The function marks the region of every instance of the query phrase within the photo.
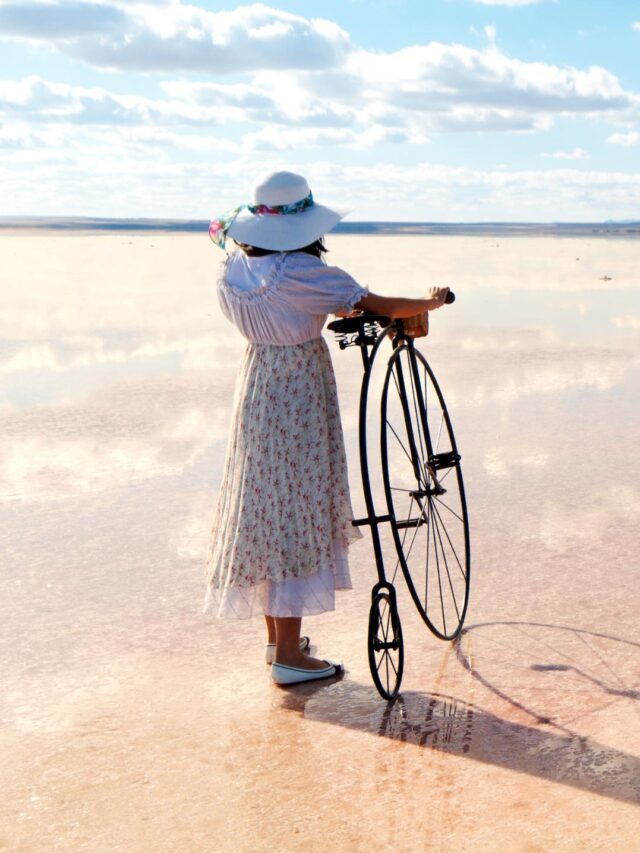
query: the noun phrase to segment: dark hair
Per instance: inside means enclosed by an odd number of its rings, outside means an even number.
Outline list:
[[[291,251],[298,251],[313,255],[320,259],[328,250],[324,243],[324,239],[322,237],[308,245]],[[236,241],[233,241],[249,256],[265,256],[271,254],[277,253],[277,250],[271,250],[253,246]]]

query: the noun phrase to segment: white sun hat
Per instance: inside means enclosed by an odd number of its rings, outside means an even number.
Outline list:
[[[267,176],[253,190],[253,204],[240,206],[228,215],[212,220],[209,230],[211,240],[224,249],[226,235],[243,244],[265,249],[279,251],[290,251],[308,246],[332,229],[347,214],[347,210],[318,204],[314,199],[307,181],[303,176],[287,171],[278,171]]]

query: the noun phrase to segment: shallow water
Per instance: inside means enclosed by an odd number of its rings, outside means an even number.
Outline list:
[[[306,621],[317,655],[344,658],[348,672],[342,680],[281,690],[268,681],[259,622],[219,623],[202,615],[202,560],[222,465],[234,376],[243,341],[219,314],[213,286],[218,255],[206,238],[190,235],[1,235],[0,272],[5,297],[0,350],[1,424],[0,473],[3,598],[0,608],[3,693],[1,720],[3,812],[0,849],[32,851],[366,850],[381,844],[400,850],[563,850],[634,849],[640,827],[640,669],[638,551],[640,462],[635,452],[640,394],[640,269],[637,241],[594,239],[333,236],[330,259],[379,292],[417,294],[434,283],[451,285],[458,301],[433,315],[430,336],[421,344],[444,389],[462,456],[472,530],[472,596],[464,634],[452,645],[429,635],[400,584],[399,599],[406,653],[402,697],[392,706],[381,701],[370,680],[365,639],[374,564],[367,536],[352,548],[353,592],[339,594],[338,611]],[[360,364],[354,348],[341,352],[329,337],[338,379],[356,515],[363,514],[356,441]]]

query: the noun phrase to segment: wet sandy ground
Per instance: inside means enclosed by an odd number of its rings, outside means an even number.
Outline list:
[[[636,451],[640,382],[640,267],[636,242],[623,240],[370,237],[333,237],[331,258],[378,291],[415,293],[432,284],[450,284],[460,298],[435,316],[425,350],[444,388],[461,449],[472,525],[472,596],[465,631],[457,644],[442,643],[427,633],[402,587],[398,587],[406,653],[402,697],[392,706],[381,701],[369,678],[365,640],[373,562],[367,537],[351,549],[355,591],[340,594],[337,612],[306,621],[317,654],[344,659],[348,672],[342,680],[282,690],[269,682],[259,622],[219,623],[202,616],[202,559],[222,463],[235,369],[243,343],[219,315],[213,291],[215,248],[196,236],[1,236],[0,277],[11,295],[2,318],[0,490],[3,589],[0,624],[2,663],[0,849],[19,851],[361,851],[387,846],[397,850],[542,851],[635,850],[640,836],[640,670],[638,552],[640,462]],[[356,514],[362,510],[355,439],[359,353],[331,345],[340,389]]]

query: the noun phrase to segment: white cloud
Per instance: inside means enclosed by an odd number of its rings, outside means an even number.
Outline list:
[[[185,215],[198,215],[183,208],[184,200],[199,196],[198,181],[220,180],[215,169],[253,168],[258,152],[261,164],[277,164],[319,148],[360,150],[389,145],[425,145],[439,133],[539,133],[551,127],[558,116],[619,121],[618,127],[633,128],[640,113],[640,96],[624,89],[618,78],[604,67],[581,68],[517,60],[497,47],[495,27],[485,26],[483,49],[433,42],[386,52],[358,49],[336,24],[255,4],[217,13],[178,1],[152,3],[99,0],[0,2],[0,38],[33,41],[103,68],[163,71],[156,96],[123,93],[124,75],[115,87],[76,86],[35,77],[0,82],[0,176],[11,211],[54,213],[62,188],[69,209],[98,214],[107,209],[87,206],[89,198],[110,210],[115,180],[125,194],[142,200],[155,212],[151,199]],[[638,196],[632,179],[628,197],[613,208],[622,180],[615,172],[601,172],[592,187],[568,169],[559,180],[577,218],[626,217]],[[504,170],[450,170],[440,196],[461,193],[460,216],[470,215],[466,186],[496,187]],[[521,210],[514,197],[526,192],[543,195],[529,171],[511,175],[509,209]],[[586,160],[583,148],[542,154],[548,160]],[[637,131],[610,135],[611,144],[638,145]],[[200,72],[204,80],[191,73],[172,80],[173,71]],[[423,163],[401,175],[438,167]],[[553,171],[539,179],[547,193]],[[231,75],[228,84],[210,75]],[[356,179],[355,191],[370,195]],[[560,207],[550,218],[566,216]],[[206,154],[215,150],[216,164]]]
[[[503,131],[532,132],[549,128],[555,114],[619,109],[632,98],[621,90],[616,79],[600,68],[586,72],[517,62],[494,51],[481,52],[458,46],[434,44],[386,55],[353,54],[347,65],[343,88],[335,89],[332,73],[301,73],[295,78],[278,71],[263,72],[251,83],[225,85],[207,82],[165,81],[160,84],[166,98],[116,94],[99,87],[89,88],[49,82],[35,75],[20,81],[0,81],[0,114],[41,124],[104,125],[127,127],[227,127],[228,148],[254,150],[256,138],[277,139],[277,127],[317,128],[318,132],[297,137],[320,146],[326,140],[338,145],[371,144],[376,141],[424,143],[433,132]],[[240,133],[228,130],[231,125],[253,125],[242,145]],[[280,151],[294,146],[281,138],[275,145]]]
[[[75,39],[98,33],[114,35],[127,24],[127,16],[114,4],[100,4],[70,0],[62,2],[32,2],[4,2],[0,4],[0,32],[4,38],[10,37],[23,38],[30,40],[49,39]]]
[[[259,140],[248,140],[255,147],[235,157],[220,156],[216,144],[193,149],[193,157],[171,159],[174,138],[154,140],[154,131],[139,129],[131,140],[93,131],[89,139],[69,149],[62,135],[60,147],[4,152],[0,165],[0,183],[5,189],[0,215],[32,215],[34,210],[46,215],[63,215],[71,210],[97,216],[205,217],[235,206],[260,173],[291,166],[291,151],[266,150]],[[415,165],[404,165],[380,159],[369,163],[342,165],[324,156],[303,167],[313,186],[320,188],[325,199],[347,199],[356,219],[476,221],[480,219],[546,221],[595,221],[636,218],[640,203],[640,174],[569,168],[519,170],[456,168],[423,161]],[[351,137],[344,143],[354,145],[358,141]]]
[[[634,146],[640,144],[640,132],[634,131],[635,132],[620,133],[616,133],[607,138],[608,143],[626,146]]]
[[[349,46],[349,36],[333,22],[319,19],[308,19],[259,4],[238,7],[234,10],[215,12],[180,2],[161,4],[120,3],[62,2],[25,1],[0,5],[0,31],[5,39],[41,40],[53,45],[61,52],[101,68],[147,71],[169,70],[202,71],[219,74],[228,74],[265,68],[310,69],[334,65]]]
[[[346,63],[347,71],[358,81],[367,100],[379,100],[409,109],[430,111],[447,108],[450,103],[522,112],[577,113],[630,109],[636,105],[635,96],[623,90],[617,77],[602,67],[593,66],[585,70],[536,62],[525,62],[509,57],[493,47],[482,51],[460,45],[449,45],[433,42],[427,45],[413,46],[389,53],[351,52]]]
[[[639,22],[635,22],[632,24],[632,28],[637,31],[640,32],[640,20]]]
[[[97,87],[91,89],[67,84],[51,83],[39,77],[32,76],[20,81],[0,81],[0,113],[10,114],[16,118],[25,118],[42,123],[60,123],[89,125],[218,125],[238,117],[244,117],[245,113],[233,107],[207,107],[173,99],[155,100],[135,95],[118,95]]]
[[[495,42],[497,35],[496,27],[493,25],[486,25],[484,28],[485,35],[490,42]]]
[[[609,112],[638,109],[638,96],[624,91],[617,77],[600,66],[581,69],[538,62],[523,62],[501,53],[495,44],[496,30],[492,25],[484,28],[490,43],[485,50],[432,42],[389,52],[357,50],[346,33],[331,21],[304,18],[259,4],[239,7],[233,11],[213,12],[177,1],[166,5],[75,2],[70,17],[59,2],[26,2],[0,5],[0,20],[5,38],[45,39],[47,27],[52,31],[47,41],[61,51],[96,66],[128,70],[183,70],[223,74],[254,72],[252,84],[166,83],[166,92],[180,100],[190,89],[189,102],[201,109],[236,110],[235,120],[286,122],[302,112],[310,125],[312,117],[323,126],[339,126],[347,108],[358,110],[377,104],[393,106],[397,114],[420,112],[434,116],[431,126],[438,126],[438,116],[458,107],[500,111],[500,127],[508,129],[504,111],[512,111],[515,130],[537,127],[536,121],[526,118],[532,114]],[[119,114],[123,103],[103,93],[101,104],[92,103],[98,113]],[[138,99],[137,112],[159,108]],[[105,26],[103,18],[113,13],[114,27]],[[86,105],[80,112],[90,121],[90,111]],[[288,72],[292,67],[300,71],[295,77]],[[82,38],[72,28],[82,28]]]
[[[223,110],[230,120],[316,127],[352,127],[357,118],[357,112],[353,107],[334,101],[311,96],[297,85],[296,81],[284,74],[284,78],[262,77],[260,85],[237,84],[227,85],[211,83],[194,83],[183,81],[166,81],[161,84],[162,89],[175,101],[214,111],[214,115]]]
[[[583,149],[578,147],[570,151],[566,152],[564,151],[560,151],[552,153],[542,153],[542,157],[546,159],[571,160],[580,160],[589,159],[590,155]]]
[[[217,13],[176,1],[160,5],[142,4],[75,2],[72,7],[31,1],[0,4],[0,21],[4,21],[6,37],[38,39],[48,27],[58,49],[94,64],[120,68],[198,70],[225,73],[248,71],[254,76],[248,82],[225,84],[207,81],[166,80],[160,84],[165,97],[150,98],[52,82],[33,76],[21,81],[0,81],[0,113],[14,124],[20,120],[39,125],[114,126],[129,134],[136,128],[159,128],[163,145],[170,145],[167,129],[178,128],[191,136],[182,148],[198,148],[196,135],[188,129],[219,129],[220,149],[239,152],[291,150],[300,145],[318,147],[326,144],[359,148],[381,143],[423,144],[436,132],[497,132],[533,133],[549,129],[555,116],[604,114],[615,118],[632,117],[640,98],[623,89],[617,77],[601,67],[581,69],[511,59],[495,46],[495,27],[484,28],[490,44],[483,50],[434,42],[385,53],[354,49],[347,34],[331,22],[304,18],[257,4]],[[38,140],[32,135],[4,135],[0,140],[3,149],[37,148]],[[221,59],[220,51],[234,54],[229,66]],[[296,75],[282,69],[291,65],[301,68]],[[107,26],[108,10],[113,13],[114,28]],[[92,43],[91,26],[95,25],[97,43]],[[283,126],[300,129],[282,134]],[[109,62],[97,55],[109,52]],[[73,7],[73,21],[66,12]]]
[[[414,141],[411,135],[402,129],[372,125],[363,131],[344,129],[314,129],[288,130],[285,134],[278,128],[266,128],[258,132],[246,134],[242,148],[247,151],[280,151],[295,150],[301,148],[318,148],[339,145],[355,148],[367,148],[390,142],[401,143]]]

